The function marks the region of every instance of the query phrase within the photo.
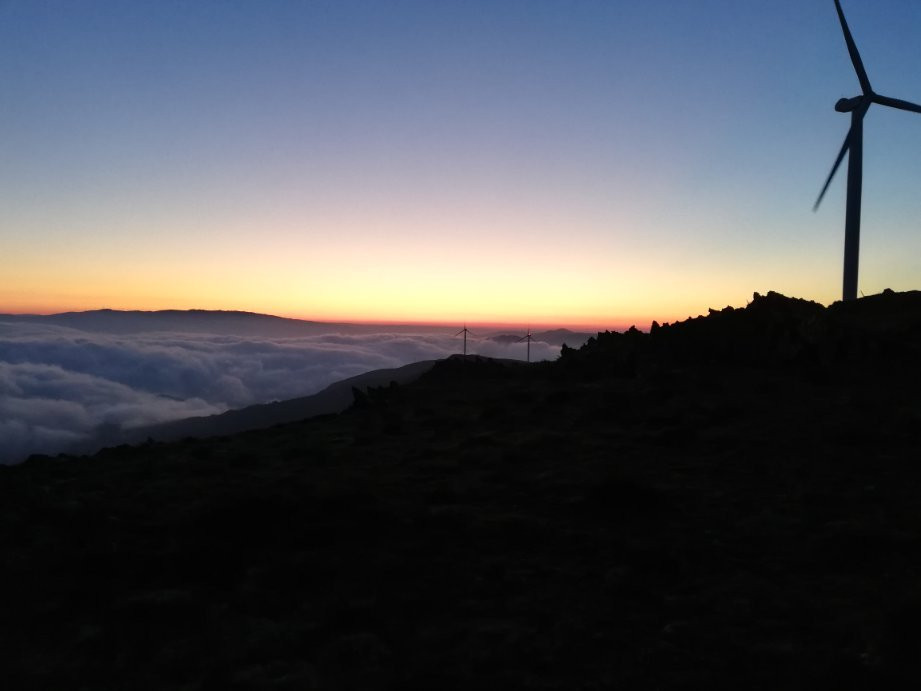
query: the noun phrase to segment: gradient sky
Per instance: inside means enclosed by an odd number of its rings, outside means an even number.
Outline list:
[[[314,319],[550,322],[604,326],[678,319],[729,304],[743,306],[754,291],[774,290],[827,303],[840,297],[845,177],[843,167],[817,215],[810,210],[849,126],[849,118],[832,110],[837,98],[859,93],[831,0],[487,1],[80,1],[0,0],[0,311],[45,312],[105,307],[241,309]],[[921,288],[921,116],[873,105],[866,121],[860,291]],[[921,4],[915,0],[842,0],[874,88],[884,94],[921,103]]]

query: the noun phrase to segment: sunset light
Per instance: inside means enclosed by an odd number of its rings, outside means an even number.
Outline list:
[[[0,80],[4,90],[3,131],[0,311],[197,308],[245,310],[323,320],[552,322],[601,326],[689,317],[772,289],[829,303],[839,295],[844,184],[837,180],[817,215],[810,208],[848,122],[830,106],[856,88],[846,52],[823,4],[807,7],[792,1],[741,9],[730,3],[710,3],[706,10],[676,2],[665,8],[629,8],[622,3],[286,3],[277,4],[5,3],[0,8]],[[921,127],[903,114],[882,107],[868,115],[861,291],[913,288],[919,279],[921,196],[916,194]],[[921,18],[894,0],[851,10],[865,60],[883,85],[907,97],[921,97],[914,40],[901,40]]]

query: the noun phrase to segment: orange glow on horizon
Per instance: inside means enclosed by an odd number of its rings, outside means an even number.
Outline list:
[[[368,244],[356,251],[345,230],[320,246],[289,236],[285,242],[189,246],[179,254],[157,245],[153,235],[144,235],[144,245],[127,261],[104,246],[88,244],[53,254],[25,253],[6,272],[4,285],[0,285],[0,312],[44,314],[101,309],[154,311],[168,309],[238,310],[322,322],[428,326],[532,329],[561,328],[583,331],[624,330],[633,325],[646,331],[654,319],[660,323],[679,321],[730,305],[742,307],[754,291],[784,286],[751,286],[750,267],[743,264],[718,273],[706,264],[689,267],[685,257],[656,249],[629,247],[619,252],[617,246],[597,251],[576,250],[558,236],[524,248],[512,248],[495,239],[453,240],[440,245],[420,240],[414,245]],[[809,285],[786,291],[794,295],[809,294]]]
[[[651,316],[638,312],[616,316],[548,314],[538,316],[531,320],[513,319],[497,313],[477,311],[465,318],[460,316],[438,316],[428,311],[409,315],[406,310],[395,311],[399,314],[389,319],[385,309],[373,310],[369,309],[338,312],[321,308],[310,311],[302,309],[281,309],[249,303],[241,305],[211,301],[166,301],[154,299],[148,301],[118,300],[94,301],[70,299],[56,302],[45,300],[7,300],[0,304],[0,313],[20,315],[46,315],[107,309],[120,311],[202,310],[225,311],[243,311],[314,322],[407,327],[418,326],[422,328],[442,327],[449,329],[466,325],[473,329],[489,329],[544,330],[560,328],[584,332],[596,332],[610,330],[623,331],[633,326],[645,331],[649,329],[653,320],[663,323],[683,320],[707,312],[690,310],[685,313],[673,312],[666,316],[660,311]]]

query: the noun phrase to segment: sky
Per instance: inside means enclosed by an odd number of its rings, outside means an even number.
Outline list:
[[[53,312],[90,309],[238,309],[317,320],[364,321],[504,322],[602,327],[677,320],[728,305],[743,306],[753,293],[771,290],[828,304],[841,296],[845,166],[816,214],[811,207],[847,132],[849,117],[832,110],[838,98],[860,93],[831,0],[661,0],[645,2],[610,0],[172,1],[0,0],[0,312]],[[859,289],[864,293],[921,288],[921,116],[873,105],[865,122],[864,200]],[[921,4],[914,0],[841,0],[876,92],[921,103]]]

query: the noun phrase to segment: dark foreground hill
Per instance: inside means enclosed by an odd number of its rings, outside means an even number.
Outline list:
[[[886,294],[830,308],[769,293],[743,308],[641,332],[601,334],[580,350],[566,349],[558,362],[516,366],[475,358],[444,360],[413,384],[373,389],[344,413],[230,437],[111,449],[90,458],[36,459],[0,470],[0,658],[5,688],[68,689],[861,689],[904,688],[921,678],[921,397],[921,295]]]

